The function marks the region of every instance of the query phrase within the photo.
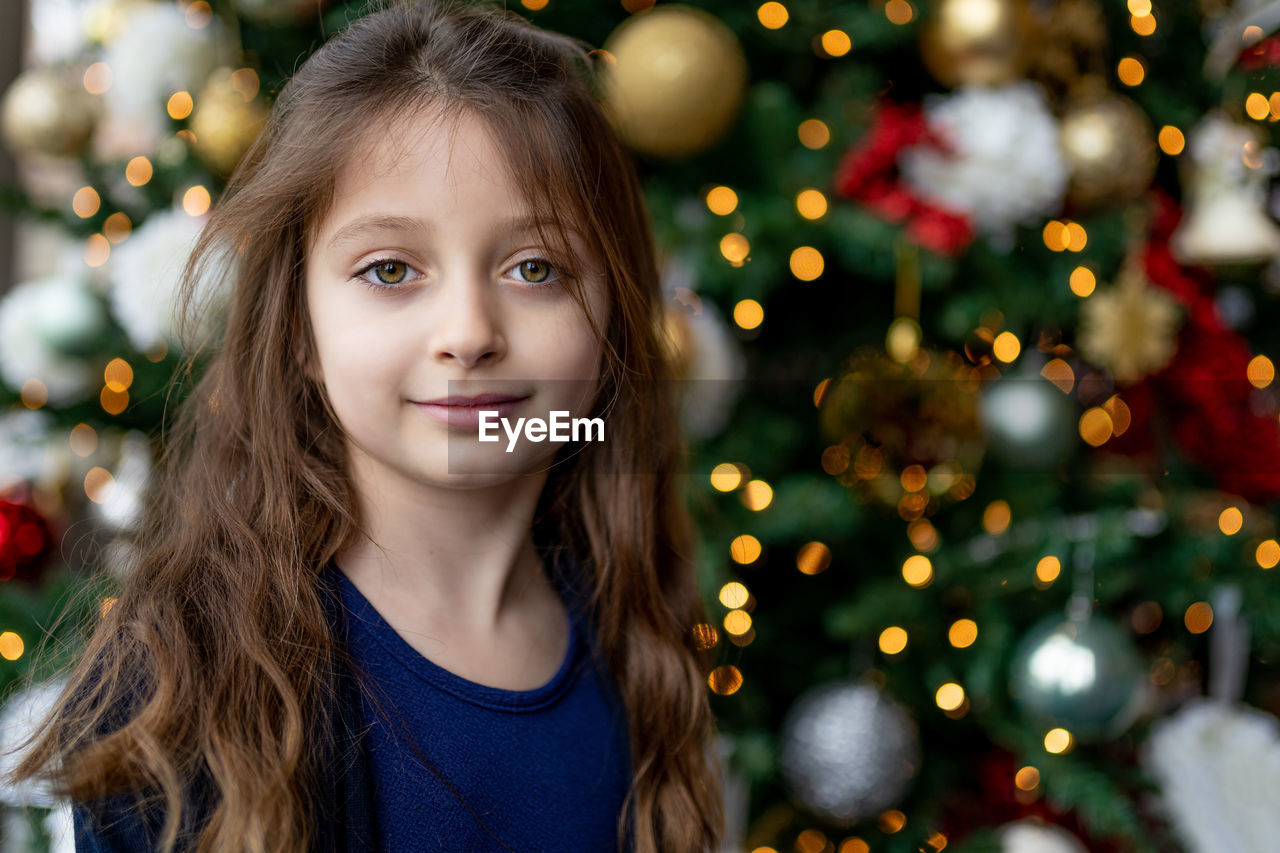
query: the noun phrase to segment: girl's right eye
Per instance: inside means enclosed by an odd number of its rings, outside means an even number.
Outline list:
[[[393,290],[406,283],[422,276],[405,262],[395,259],[379,259],[371,263],[359,271],[355,277],[362,280],[375,290]]]

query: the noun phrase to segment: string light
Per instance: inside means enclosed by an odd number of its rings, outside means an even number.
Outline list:
[[[753,330],[762,324],[764,316],[763,308],[759,302],[753,299],[743,299],[734,306],[733,315],[735,323],[745,330]]]
[[[801,246],[792,252],[789,265],[792,273],[798,280],[807,282],[815,280],[821,276],[824,270],[824,259],[821,253],[815,248],[808,246]]]
[[[883,630],[879,636],[878,645],[882,652],[889,655],[895,655],[904,651],[908,643],[908,636],[906,630],[897,626],[892,626]]]
[[[756,479],[747,483],[742,494],[742,501],[749,510],[756,511],[765,510],[773,501],[773,489],[766,481]]]
[[[978,634],[978,626],[974,620],[965,618],[955,621],[951,626],[948,633],[948,639],[952,646],[959,649],[968,648],[976,641]]]
[[[709,210],[713,213],[723,216],[732,213],[737,207],[739,201],[736,191],[726,186],[717,186],[708,191],[705,201]]]
[[[932,564],[928,557],[921,554],[916,554],[907,558],[902,565],[902,576],[909,585],[915,588],[922,588],[928,586],[933,578],[933,571]]]
[[[1202,634],[1211,627],[1214,616],[1211,605],[1203,600],[1190,605],[1184,613],[1184,623],[1188,631],[1193,634]]]
[[[1221,511],[1218,520],[1218,525],[1221,532],[1225,535],[1233,535],[1237,533],[1241,530],[1243,523],[1243,515],[1240,509],[1234,506],[1229,506]]]
[[[1086,298],[1094,292],[1096,285],[1096,276],[1091,270],[1084,266],[1078,266],[1071,273],[1069,279],[1069,286],[1073,294],[1081,298]]]
[[[731,463],[725,462],[715,466],[710,476],[711,486],[721,492],[730,492],[738,488],[742,481],[742,474],[738,467]]]
[[[744,534],[736,537],[731,544],[730,553],[733,560],[740,564],[746,565],[755,562],[760,556],[762,552],[761,544],[757,538],[749,534]]]
[[[12,631],[4,631],[0,636],[0,657],[10,661],[16,661],[21,657],[25,649],[25,645],[21,637],[16,633]]]
[[[800,572],[807,575],[815,575],[824,571],[830,566],[832,555],[828,546],[821,542],[814,541],[808,543],[801,547],[797,554],[797,567]]]
[[[809,119],[802,122],[798,128],[798,136],[801,144],[810,149],[815,150],[823,148],[829,143],[831,136],[828,126],[823,122],[817,119]]]
[[[757,16],[762,26],[772,30],[778,30],[789,21],[789,12],[782,3],[771,0],[758,7]]]
[[[1255,558],[1259,566],[1263,569],[1271,569],[1280,563],[1280,544],[1274,539],[1269,539],[1260,543],[1257,547],[1255,553]]]
[[[822,50],[830,57],[836,58],[846,55],[851,49],[852,45],[850,37],[843,30],[831,29],[822,34],[820,41]]]
[[[742,673],[733,665],[723,665],[713,669],[708,678],[709,685],[714,692],[721,695],[731,695],[741,688],[743,681]]]
[[[1061,754],[1069,750],[1073,743],[1073,738],[1070,732],[1063,728],[1054,728],[1047,732],[1044,738],[1044,747],[1046,751],[1052,754]]]
[[[1165,125],[1160,129],[1157,139],[1160,149],[1169,156],[1176,156],[1182,153],[1185,147],[1185,137],[1181,130],[1171,125]]]
[[[729,582],[722,587],[719,593],[719,600],[721,604],[727,608],[735,609],[740,608],[746,603],[749,597],[749,592],[745,586],[739,582]]]
[[[914,9],[907,0],[890,0],[885,5],[884,11],[887,19],[892,23],[896,25],[904,25],[910,22],[913,18],[915,13]]]

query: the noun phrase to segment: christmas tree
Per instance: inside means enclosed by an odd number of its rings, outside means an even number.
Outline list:
[[[1280,407],[1268,348],[1279,344],[1280,236],[1269,189],[1280,166],[1280,12],[1256,0],[1153,3],[1149,0],[790,0],[765,3],[525,0],[511,10],[595,47],[601,102],[637,159],[655,229],[693,464],[687,494],[698,521],[700,578],[711,619],[694,637],[719,657],[707,684],[721,727],[729,821],[725,851],[1265,851],[1280,834],[1271,800],[1280,748],[1280,597],[1273,588],[1280,547],[1271,508],[1280,494]],[[111,537],[131,524],[183,357],[172,318],[174,284],[187,250],[278,91],[304,57],[361,11],[338,0],[43,0],[32,5],[25,69],[4,93],[2,124],[21,177],[2,197],[21,222],[19,282],[0,297],[0,689],[42,681],[76,650],[76,620],[110,604],[110,590],[85,587],[99,566],[128,564]],[[41,791],[7,791],[6,846],[67,842],[53,802]],[[12,694],[3,731],[16,732],[49,689]]]

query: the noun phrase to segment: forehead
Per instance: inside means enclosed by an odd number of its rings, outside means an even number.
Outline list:
[[[330,225],[345,209],[376,204],[405,204],[433,208],[445,202],[456,203],[490,200],[490,206],[522,209],[528,205],[511,173],[511,166],[482,119],[466,110],[446,114],[437,108],[426,107],[373,118],[368,124],[349,157],[335,175],[332,203],[327,220]]]

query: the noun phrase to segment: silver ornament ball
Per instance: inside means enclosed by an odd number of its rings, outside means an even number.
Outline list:
[[[782,728],[780,758],[782,775],[794,798],[812,813],[837,825],[849,827],[896,804],[906,792],[920,765],[921,756],[917,728],[906,712],[873,685],[849,682],[833,682],[815,688],[800,698],[787,715]]]
[[[1040,724],[1063,726],[1074,736],[1087,740],[1106,739],[1120,735],[1136,718],[1144,700],[1145,670],[1136,648],[1122,631],[1107,621],[1094,617],[1075,619],[1055,616],[1041,621],[1030,630],[1017,649],[1012,667],[1011,690],[1014,701],[1027,718]]]

